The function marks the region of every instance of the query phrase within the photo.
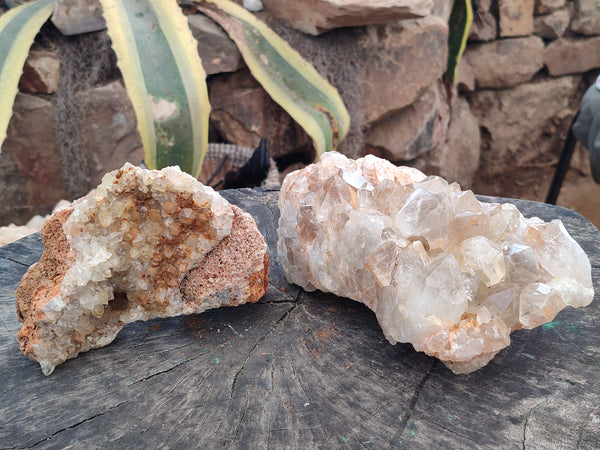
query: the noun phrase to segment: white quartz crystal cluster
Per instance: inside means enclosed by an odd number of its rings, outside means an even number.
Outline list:
[[[74,202],[72,212],[62,227],[68,243],[68,269],[64,274],[58,271],[47,284],[30,287],[46,274],[25,277],[21,289],[32,291],[29,296],[17,292],[17,309],[26,320],[19,337],[23,351],[39,362],[45,374],[51,373],[57,365],[81,352],[110,343],[125,323],[152,318],[199,312],[202,308],[192,302],[185,302],[180,292],[180,283],[188,271],[196,266],[231,230],[234,213],[229,203],[214,191],[175,167],[152,171],[126,164],[122,169],[106,174],[95,192]],[[46,265],[42,272],[54,271],[53,265]]]
[[[428,177],[413,168],[397,167],[372,155],[352,161],[337,152],[323,154],[319,163],[289,174],[284,181],[279,201],[280,211],[278,253],[287,278],[307,290],[319,289],[362,302],[374,311],[386,337],[391,343],[410,342],[416,349],[438,358],[456,373],[468,373],[485,365],[503,348],[509,345],[511,331],[523,328],[529,329],[550,321],[566,306],[581,307],[589,304],[593,298],[590,262],[586,255],[558,220],[547,223],[537,218],[525,218],[513,204],[481,203],[471,191],[465,191],[439,177]]]

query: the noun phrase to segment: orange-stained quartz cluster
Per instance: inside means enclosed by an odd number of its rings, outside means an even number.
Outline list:
[[[40,262],[30,268],[17,292],[17,311],[24,324],[18,336],[22,352],[39,362],[45,374],[51,373],[55,366],[79,353],[111,342],[124,324],[139,320],[200,312],[211,307],[255,301],[265,293],[268,274],[265,243],[251,217],[230,204],[213,190],[173,166],[156,172],[126,164],[122,169],[107,174],[94,193],[76,201],[71,209],[50,218],[43,230],[45,252]],[[231,285],[232,278],[215,285],[212,294],[219,298],[213,300],[203,292],[187,288],[184,301],[181,284],[186,277],[196,280],[197,276],[189,275],[204,265],[211,266],[211,253],[218,250],[222,264],[237,274],[235,287]],[[231,235],[246,234],[246,246],[230,252]],[[253,289],[258,277],[262,290]],[[233,292],[236,298],[228,298]]]
[[[480,203],[471,191],[461,191],[457,184],[450,184],[438,177],[427,177],[416,169],[397,166],[371,155],[356,161],[334,152],[322,155],[319,163],[289,174],[284,181],[279,200],[280,211],[278,252],[287,279],[309,290],[319,289],[362,302],[374,311],[389,342],[411,342],[416,349],[438,358],[456,373],[467,373],[486,365],[501,349],[509,345],[511,331],[522,328],[532,328],[550,321],[566,306],[580,307],[589,304],[593,298],[590,261],[558,220],[546,223],[537,218],[526,219],[513,204]]]

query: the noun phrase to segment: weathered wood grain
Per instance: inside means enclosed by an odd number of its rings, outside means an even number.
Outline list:
[[[227,199],[253,214],[268,242],[271,261],[271,288],[262,303],[209,311],[198,315],[131,324],[125,328],[111,345],[86,353],[57,367],[51,377],[44,377],[37,364],[20,355],[15,335],[19,327],[14,311],[14,291],[27,267],[42,254],[39,234],[0,249],[0,448],[267,448],[574,448],[600,449],[600,304],[597,297],[590,307],[563,310],[553,323],[532,330],[513,333],[511,346],[500,353],[487,367],[468,375],[456,376],[436,361],[404,344],[390,345],[383,336],[373,314],[362,304],[323,293],[306,293],[286,282],[276,257],[277,191],[243,190],[224,192]],[[525,201],[514,201],[527,216],[537,215],[546,220],[560,217],[591,258],[596,292],[600,292],[600,232],[582,217],[563,208]]]

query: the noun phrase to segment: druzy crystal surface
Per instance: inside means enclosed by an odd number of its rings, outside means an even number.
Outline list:
[[[256,301],[266,292],[268,273],[267,247],[251,216],[231,205],[217,193],[175,167],[150,171],[126,164],[122,169],[106,174],[96,192],[74,202],[73,206],[50,217],[41,231],[45,247],[41,260],[29,269],[16,293],[18,316],[24,323],[18,335],[22,352],[38,362],[47,376],[59,364],[81,352],[110,343],[124,325],[133,321],[201,312],[209,308]]]
[[[396,166],[373,156],[352,160],[332,151],[323,155],[319,163],[289,174],[284,181],[279,200],[280,211],[278,253],[288,280],[310,291],[317,289],[360,301],[374,311],[385,335],[391,343],[410,342],[416,349],[438,358],[456,373],[468,373],[485,365],[503,348],[509,345],[511,331],[523,328],[532,328],[550,321],[566,306],[580,307],[589,304],[593,298],[590,261],[559,220],[547,223],[537,218],[525,218],[513,204],[481,203],[471,191],[465,191],[439,177],[428,177],[416,169]]]

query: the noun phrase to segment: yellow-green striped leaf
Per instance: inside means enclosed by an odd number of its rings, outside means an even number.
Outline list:
[[[237,45],[252,74],[269,94],[312,138],[318,155],[325,151],[334,150],[348,132],[350,118],[347,110],[336,89],[330,84],[305,60],[270,28],[242,7],[228,0],[202,0],[195,2],[200,10],[221,25]]]
[[[208,119],[210,110],[204,70],[197,52],[197,44],[190,31],[185,18],[175,0],[101,0],[108,31],[128,93],[134,107],[145,152],[145,164],[151,168],[161,168],[172,165],[179,165],[181,169],[195,176],[199,174],[208,143]]]
[[[38,0],[40,1],[25,4],[11,9],[0,16],[0,148],[6,136],[9,123],[18,89],[18,85],[29,50],[37,33],[53,12],[53,4],[57,0]]]
[[[459,61],[465,49],[471,24],[473,19],[473,14],[471,0],[453,0],[452,10],[449,19],[448,54],[447,69],[444,77],[447,83],[452,85],[456,77],[456,73]]]

